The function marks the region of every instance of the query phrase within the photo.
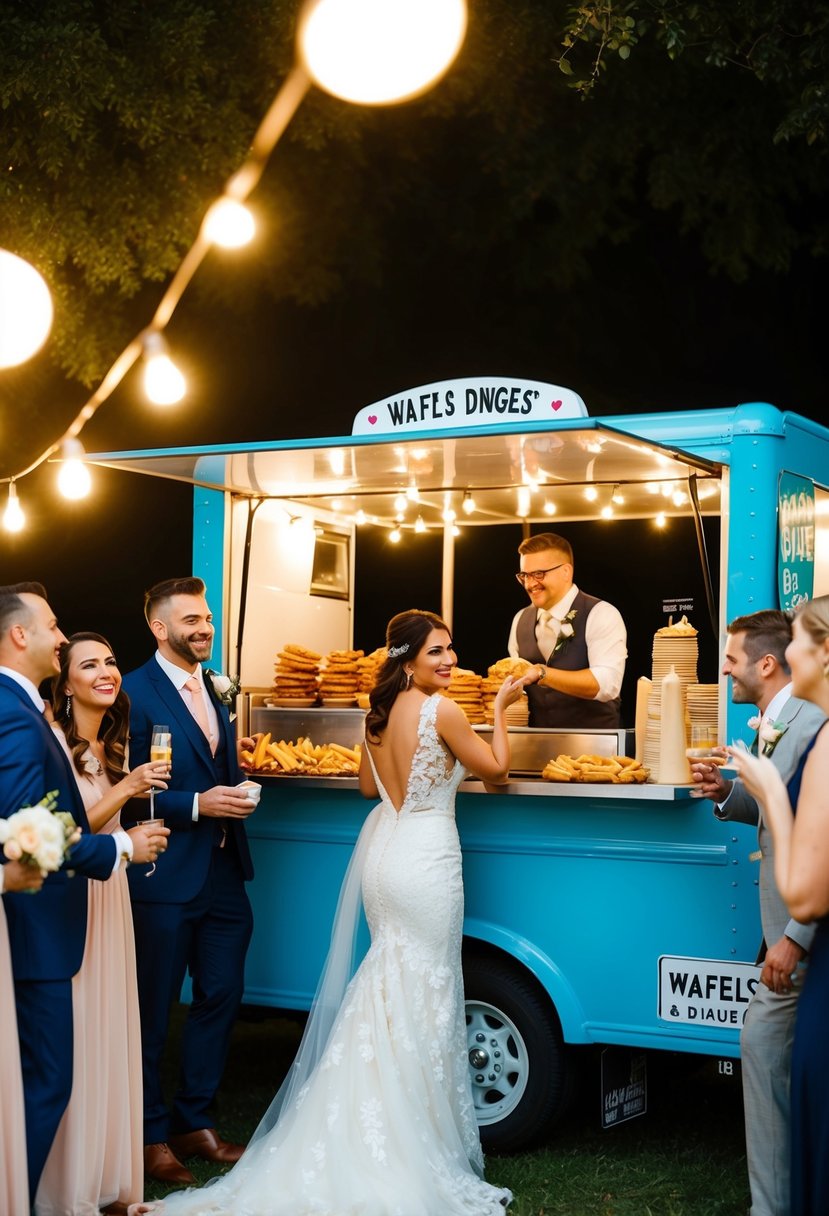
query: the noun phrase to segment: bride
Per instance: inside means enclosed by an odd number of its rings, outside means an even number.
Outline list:
[[[457,661],[447,625],[432,613],[410,610],[393,617],[387,628],[388,655],[371,696],[359,780],[362,794],[380,800],[363,825],[340,895],[328,959],[296,1060],[243,1157],[227,1175],[212,1180],[202,1189],[176,1193],[159,1204],[134,1205],[131,1214],[156,1210],[170,1216],[492,1216],[510,1204],[511,1192],[486,1183],[468,1069],[461,964],[463,897],[460,847],[454,819],[455,792],[468,770],[493,787],[506,782],[510,752],[503,710],[520,696],[522,680],[509,678],[498,692],[491,749],[471,728],[461,708],[443,695]],[[361,893],[372,942],[353,979],[353,952]]]

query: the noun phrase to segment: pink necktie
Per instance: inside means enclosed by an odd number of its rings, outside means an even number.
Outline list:
[[[215,754],[215,747],[211,737],[210,725],[205,704],[202,686],[197,677],[191,675],[182,686],[190,692],[191,698],[191,709],[192,715],[211,746],[211,753]]]

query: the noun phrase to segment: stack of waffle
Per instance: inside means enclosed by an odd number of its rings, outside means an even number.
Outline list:
[[[329,653],[326,657],[321,671],[319,693],[324,705],[334,707],[346,707],[355,705],[359,678],[357,662],[365,656],[363,650],[336,650]]]
[[[462,708],[471,724],[482,724],[486,722],[482,688],[482,677],[470,670],[453,667],[450,685],[444,695],[456,702]]]
[[[719,686],[715,684],[698,684],[692,683],[687,686],[686,692],[687,700],[687,716],[690,726],[696,726],[706,729],[711,740],[718,741],[718,708]]]
[[[356,660],[357,674],[357,692],[356,696],[357,704],[367,711],[369,707],[369,694],[376,682],[377,673],[387,657],[387,650],[382,647]]]
[[[313,705],[316,701],[318,696],[319,665],[322,657],[319,653],[295,644],[288,644],[278,653],[274,668],[275,674],[273,692],[273,699],[278,705],[290,706],[293,702],[297,707]]]
[[[503,658],[489,667],[487,675],[482,681],[482,690],[486,722],[490,725],[494,724],[494,706],[495,698],[504,680],[511,676],[517,677],[523,675],[531,665],[524,659]],[[505,719],[508,726],[527,726],[529,710],[526,694],[522,694],[520,698],[505,710]]]
[[[683,699],[685,704],[689,685],[697,685],[698,641],[697,632],[684,615],[676,625],[669,617],[669,625],[657,630],[654,636],[652,656],[652,686],[648,701],[648,720],[643,762],[651,772],[653,781],[659,781],[659,759],[662,715],[661,710],[661,681],[673,668],[682,685]]]

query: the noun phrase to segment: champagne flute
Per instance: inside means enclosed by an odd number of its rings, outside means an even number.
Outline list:
[[[150,749],[150,762],[165,763],[168,767],[168,776],[172,760],[171,732],[168,725],[153,725]],[[151,786],[149,791],[150,805],[150,820],[155,819],[154,801],[155,789]]]
[[[150,762],[165,763],[168,767],[168,777],[172,759],[171,733],[168,725],[159,724],[153,726],[150,750]],[[150,805],[150,820],[142,823],[156,823],[161,827],[164,823],[163,819],[156,819],[154,803],[155,788],[151,786],[149,791]],[[144,875],[148,877],[156,872],[156,865],[154,861]]]

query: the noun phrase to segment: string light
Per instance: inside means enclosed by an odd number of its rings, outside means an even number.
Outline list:
[[[225,195],[211,205],[206,214],[203,224],[204,235],[211,243],[227,249],[241,248],[252,240],[256,229],[255,222],[249,209],[242,203]]]
[[[390,531],[389,535],[389,539],[392,543],[396,544],[400,542],[401,538],[401,532],[399,528],[395,528]]]
[[[418,515],[414,527],[414,531],[417,533],[422,533],[428,530],[422,517],[423,516]]]
[[[362,509],[358,509],[355,515],[355,523],[359,526],[363,526],[366,522],[366,514]]]
[[[594,486],[591,485],[584,488],[584,496],[587,501],[594,502],[598,497],[598,489]]]
[[[467,17],[465,0],[312,0],[301,13],[297,39],[306,69],[320,87],[341,99],[364,104],[386,104],[406,100],[424,91],[445,73],[460,49],[466,30]]]
[[[529,515],[531,507],[531,492],[529,487],[522,485],[517,488],[517,503],[516,512],[519,517],[526,517]]]
[[[546,514],[551,516],[555,514],[557,509],[555,503],[549,499],[545,500],[543,509]]]
[[[130,340],[65,432],[23,470],[1,479],[10,485],[32,472],[80,432],[143,354],[146,358],[145,381],[148,396],[159,404],[173,404],[185,394],[186,381],[164,351],[156,357],[147,350],[148,335],[160,338],[200,264],[214,243],[236,248],[252,238],[256,226],[244,203],[261,178],[273,150],[314,81],[329,92],[369,105],[402,100],[423,92],[449,68],[465,36],[467,17],[465,0],[306,0],[298,23],[297,59],[255,132],[246,160],[227,181],[221,197],[208,209],[197,236],[165,290],[146,332]],[[14,327],[8,323],[4,295],[9,269],[19,262],[36,276],[37,272],[16,256],[0,250],[0,366],[14,366],[38,350],[51,326],[52,300],[44,283],[48,319],[38,340],[28,339],[27,353],[5,348]],[[16,321],[20,312],[20,292],[13,289],[11,319]],[[9,518],[23,521],[16,494],[10,487],[9,499],[17,504]]]
[[[471,515],[476,509],[476,503],[469,490],[467,490],[464,494],[462,502],[462,510],[467,515]]]
[[[621,505],[625,503],[625,498],[618,485],[615,485],[610,500],[617,505]]]
[[[63,461],[59,470],[57,480],[59,492],[66,498],[70,500],[78,500],[87,496],[91,488],[91,476],[88,468],[83,460],[84,450],[83,446],[77,438],[65,440],[62,447]]]
[[[398,515],[403,515],[407,508],[409,500],[406,494],[401,492],[396,495],[394,501],[394,508]]]
[[[655,517],[655,526],[661,529],[666,526],[666,516],[664,512],[660,511]]]
[[[13,253],[0,248],[0,367],[13,367],[25,362],[41,348],[51,328],[53,313],[51,294],[42,276],[31,264]]]
[[[8,501],[3,516],[3,524],[6,531],[13,533],[21,531],[25,524],[25,516],[18,497],[15,482],[11,481],[9,485]]]
[[[186,382],[183,375],[170,357],[166,341],[161,333],[150,330],[143,337],[145,365],[144,372],[144,389],[150,401],[158,405],[175,405],[184,397],[186,390]]]

